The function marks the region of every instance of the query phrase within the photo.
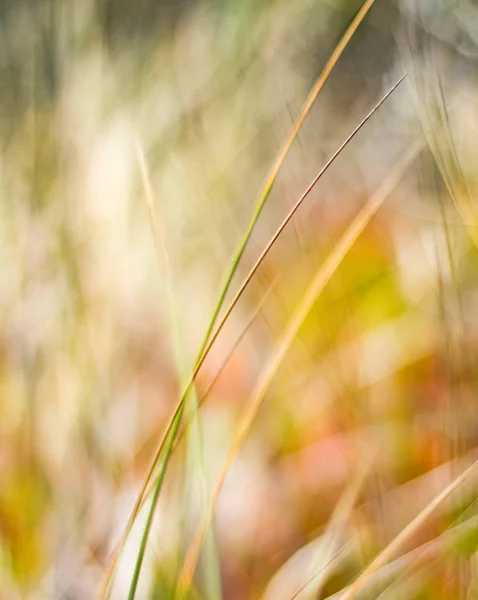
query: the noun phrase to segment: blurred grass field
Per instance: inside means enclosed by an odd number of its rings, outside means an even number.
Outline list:
[[[415,599],[469,600],[478,597],[477,443],[478,247],[477,161],[478,155],[478,8],[469,1],[307,0],[112,1],[4,0],[0,5],[0,599],[80,600],[93,598],[202,600]],[[215,306],[213,331],[253,267],[254,273],[207,355],[201,358]],[[307,188],[344,141],[405,73],[405,78],[346,145],[307,194]],[[255,263],[301,196],[303,201],[256,269]],[[303,104],[322,76],[324,84],[307,111]],[[244,250],[236,267],[231,262],[242,242]],[[250,228],[259,197],[265,204]],[[305,118],[299,133],[290,137],[301,114]]]

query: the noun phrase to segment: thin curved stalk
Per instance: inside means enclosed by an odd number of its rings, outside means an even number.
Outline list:
[[[205,359],[220,333],[229,317],[245,290],[267,255],[283,231],[315,186],[341,153],[375,113],[396,89],[405,78],[405,73],[388,91],[356,127],[329,159],[309,185],[275,232],[249,272],[224,314],[215,331],[205,347],[203,353],[196,366],[184,393],[177,405],[175,411],[166,431],[167,436],[174,430],[174,439],[177,433],[184,409],[184,401],[192,387],[196,376],[203,364]],[[163,444],[155,455],[159,457]],[[144,485],[149,486],[150,477]],[[166,468],[167,464],[163,464],[162,468]],[[145,488],[140,496],[144,496]]]
[[[369,578],[378,570],[386,565],[398,552],[404,545],[445,501],[455,492],[457,488],[465,482],[476,469],[478,465],[478,461],[473,464],[450,484],[429,504],[411,521],[369,565],[349,587],[345,591],[341,596],[341,600],[352,600],[366,585]]]
[[[118,558],[137,515],[145,493],[156,469],[161,454],[164,448],[168,458],[172,450],[165,447],[168,439],[172,445],[177,433],[184,409],[185,400],[192,387],[196,375],[204,359],[209,338],[214,328],[218,316],[240,260],[254,228],[279,172],[313,104],[350,40],[372,6],[376,0],[365,0],[333,52],[309,94],[287,139],[275,160],[262,188],[250,221],[236,251],[222,287],[203,340],[199,350],[195,368],[192,376],[168,424],[167,428],[153,459],[152,463],[142,487],[118,550],[115,554],[101,594],[101,598],[108,598],[112,579]],[[134,598],[137,585],[136,570],[140,571],[144,552],[139,554],[130,590],[130,598]],[[164,472],[168,464],[166,459],[158,475],[156,486],[161,487],[164,476]],[[144,533],[147,539],[153,521],[148,518]],[[154,511],[156,503],[152,503],[150,511]]]
[[[342,236],[316,274],[291,318],[286,328],[261,372],[256,385],[245,408],[216,487],[214,491],[209,509],[203,522],[196,532],[187,555],[178,583],[178,598],[185,598],[190,588],[203,540],[213,519],[214,511],[230,467],[246,438],[247,434],[278,369],[308,314],[325,287],[342,262],[348,252],[373,217],[393,190],[423,147],[421,143],[415,145],[404,155],[390,175],[362,208]]]

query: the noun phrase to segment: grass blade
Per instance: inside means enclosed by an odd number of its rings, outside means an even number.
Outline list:
[[[278,283],[279,278],[277,276],[265,292],[257,306],[233,345],[199,399],[198,403],[200,407],[216,383],[237,348],[262,310],[267,301]],[[107,585],[103,590],[103,595],[111,594],[111,585],[117,563],[122,550],[123,550],[126,538],[123,538],[121,544],[116,551],[108,572]],[[153,491],[151,484],[145,491],[141,502],[128,522],[128,531],[131,529],[134,519],[145,503],[147,499]],[[186,421],[182,430],[177,436],[174,443],[173,450],[177,447],[184,435],[188,425]]]
[[[387,563],[433,514],[474,471],[478,465],[478,460],[451,483],[406,526],[400,533],[369,565],[347,589],[341,597],[341,600],[352,600],[357,594],[367,583],[368,578]]]
[[[440,555],[445,550],[461,539],[466,539],[472,533],[478,531],[478,517],[474,516],[450,528],[436,538],[418,547],[386,564],[369,576],[364,584],[362,591],[372,592],[373,586],[386,584],[391,579],[396,579],[398,575],[406,570],[416,570],[422,567],[426,564],[440,559]],[[349,588],[347,588],[327,597],[327,600],[343,600],[344,594]]]
[[[190,587],[203,539],[213,518],[214,510],[231,464],[242,445],[273,378],[305,319],[326,285],[340,265],[346,255],[370,221],[399,182],[403,175],[422,149],[424,143],[420,142],[407,151],[395,168],[376,192],[361,209],[319,269],[288,324],[260,375],[245,409],[227,458],[213,495],[211,505],[202,525],[197,531],[185,561],[178,585],[179,597],[184,598]]]
[[[328,546],[325,550],[325,556],[321,557],[316,566],[312,575],[290,598],[290,600],[296,600],[301,594],[307,590],[307,597],[317,599],[321,597],[322,588],[329,574],[327,568],[342,549],[338,547],[341,535],[352,512],[354,505],[367,475],[371,467],[370,459],[365,465],[355,473],[338,501],[324,535],[328,540]]]
[[[157,450],[134,507],[118,550],[114,555],[111,567],[108,570],[105,582],[100,597],[108,599],[111,581],[121,549],[138,513],[146,491],[157,467],[160,455],[164,448],[168,458],[172,450],[167,448],[167,441],[172,444],[176,436],[182,416],[185,399],[191,389],[196,375],[204,359],[208,341],[242,255],[269,194],[285,159],[313,104],[350,40],[372,6],[376,0],[365,0],[333,52],[309,94],[290,133],[278,155],[270,171],[262,188],[249,224],[239,244],[224,282],[198,354],[195,368],[190,380],[170,420]],[[157,485],[161,485],[167,465],[167,459],[158,476]],[[137,581],[129,597],[134,598]],[[149,529],[145,532],[146,538],[149,534]],[[150,509],[154,511],[155,502]],[[149,518],[147,522],[151,526]]]
[[[336,159],[373,115],[395,90],[407,75],[405,73],[387,92],[352,132],[335,152],[313,180],[290,211],[274,234],[250,271],[229,306],[209,342],[208,343],[188,385],[187,390],[188,392],[191,388],[194,378],[202,365],[206,356],[217,338],[227,319],[236,305],[252,278],[279,237],[296,212],[321,178],[330,167]],[[182,415],[183,397],[178,405],[174,416],[173,427],[176,434]]]

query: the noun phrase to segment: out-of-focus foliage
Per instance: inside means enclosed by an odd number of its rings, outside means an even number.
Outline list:
[[[241,1],[2,0],[0,8],[0,598],[96,598],[157,445],[188,376],[232,254],[248,222],[257,193],[308,92],[361,3],[347,0]],[[376,1],[325,84],[283,166],[232,283],[236,290],[278,225],[337,147],[405,70],[409,76],[333,164],[289,224],[254,277],[198,375],[196,395],[201,397],[239,337],[247,330],[173,455],[141,577],[137,598],[172,598],[188,545],[205,509],[253,384],[314,275],[353,218],[412,143],[423,139],[423,150],[334,274],[284,359],[220,496],[212,535],[201,556],[190,598],[287,600],[322,566],[320,586],[308,585],[297,597],[329,597],[346,587],[378,553],[476,457],[477,305],[478,8],[471,1]],[[398,556],[374,574],[361,598],[472,598],[477,590],[476,476],[411,537]],[[141,512],[119,562],[112,598],[126,598],[146,516]],[[157,253],[137,149],[145,154],[161,245]],[[347,511],[341,501],[370,454],[372,463]],[[266,301],[251,324],[251,316],[268,292]]]

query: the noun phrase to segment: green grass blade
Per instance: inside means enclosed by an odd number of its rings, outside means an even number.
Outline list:
[[[272,353],[261,372],[256,385],[246,405],[236,431],[236,435],[231,445],[227,459],[219,477],[211,505],[201,526],[196,533],[185,561],[178,585],[180,591],[179,598],[185,598],[190,588],[201,546],[205,535],[213,518],[215,507],[230,467],[243,443],[274,377],[305,319],[323,290],[342,262],[348,252],[370,221],[399,182],[424,145],[420,143],[414,145],[407,151],[391,173],[375,193],[367,201],[346,230],[325,261],[318,269],[315,275]]]
[[[167,430],[168,434],[173,428],[176,432],[182,418],[184,410],[184,400],[190,392],[196,375],[203,363],[206,356],[216,339],[230,314],[250,281],[271,248],[303,202],[308,196],[313,188],[324,174],[330,167],[339,155],[368,121],[372,116],[403,81],[406,76],[406,73],[394,84],[345,140],[320,171],[288,214],[257,260],[226,311],[214,334],[209,341],[212,328],[208,329],[208,334],[201,349],[201,355],[193,372],[191,379],[188,383],[185,392],[177,406],[171,422]],[[155,465],[162,450],[163,446],[162,444],[155,457]],[[166,468],[167,464],[163,464],[162,468]],[[145,485],[149,485],[149,477]],[[173,437],[171,443],[175,442]],[[215,318],[219,312],[218,309]]]
[[[198,353],[197,364],[203,358],[209,339],[243,253],[279,172],[292,145],[318,95],[350,40],[372,6],[375,0],[365,0],[343,36],[336,47],[308,96],[302,108],[291,132],[277,157],[261,191],[250,221],[236,251],[222,287]],[[145,492],[152,478],[161,453],[164,447],[168,458],[163,462],[161,470],[156,481],[156,487],[161,487],[167,465],[174,441],[184,410],[184,402],[192,387],[194,379],[193,375],[173,414],[153,461],[133,511],[132,518],[127,525],[126,536],[130,529],[141,504]],[[129,597],[134,598],[137,582],[137,578],[132,581]],[[152,522],[149,515],[143,536],[148,537]],[[159,493],[155,491],[156,502],[152,502],[150,510],[154,512]],[[139,574],[144,552],[138,558],[137,565]],[[109,589],[110,581],[107,581],[105,590]],[[197,373],[197,366],[193,372]]]

